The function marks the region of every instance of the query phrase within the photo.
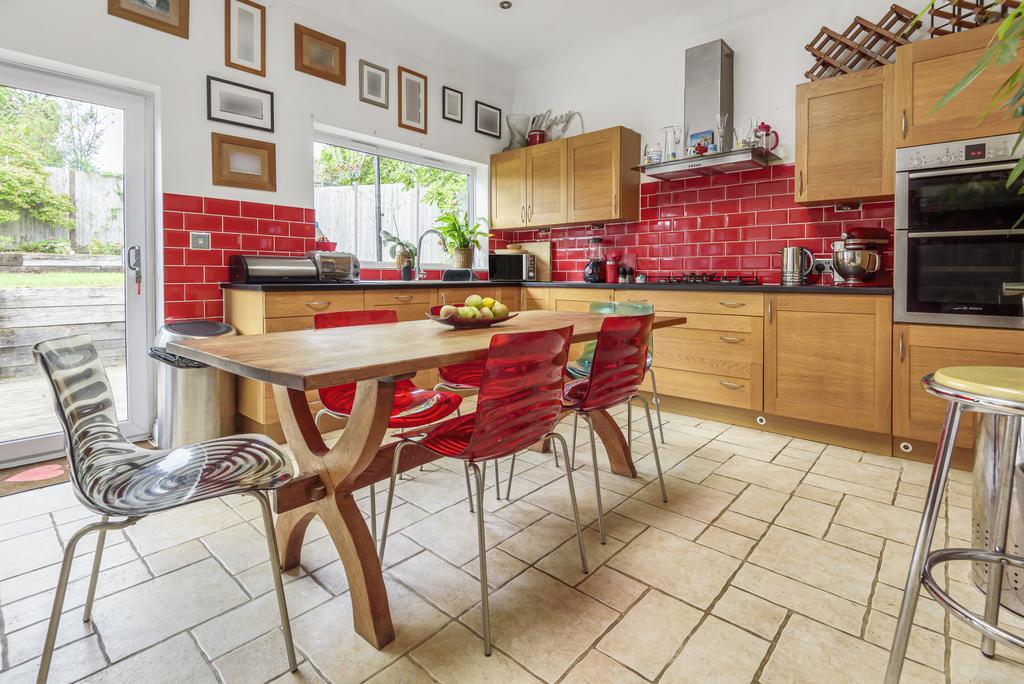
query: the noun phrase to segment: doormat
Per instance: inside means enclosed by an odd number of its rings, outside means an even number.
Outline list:
[[[5,496],[65,482],[68,480],[67,465],[67,458],[61,457],[56,459],[8,469],[0,470],[0,496]]]

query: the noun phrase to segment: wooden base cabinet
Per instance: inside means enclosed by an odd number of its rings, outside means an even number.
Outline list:
[[[806,294],[767,294],[765,304],[765,382],[764,409],[771,414],[879,433],[889,433],[891,426],[891,296]]]
[[[934,442],[938,441],[947,403],[927,393],[921,385],[921,378],[943,367],[956,366],[1024,366],[1024,331],[980,328],[897,324],[893,332],[893,435],[898,438]],[[958,431],[957,446],[970,448],[973,443],[973,419],[966,413]]]

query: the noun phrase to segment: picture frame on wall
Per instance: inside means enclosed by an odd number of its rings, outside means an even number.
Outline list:
[[[479,133],[500,139],[502,136],[502,114],[501,109],[477,100],[475,106],[475,130]]]
[[[447,86],[443,86],[442,91],[442,116],[446,120],[458,123],[463,123],[463,92]]]
[[[251,0],[225,0],[225,66],[237,69],[263,77],[266,77],[266,7]]]
[[[428,98],[427,90],[428,84],[427,76],[399,65],[398,70],[398,125],[403,128],[425,134],[428,130],[428,120],[427,116]]]
[[[387,109],[389,108],[389,73],[388,69],[364,60],[359,60],[359,99],[363,102]]]
[[[189,0],[108,0],[108,14],[186,39],[189,37]]]
[[[274,133],[274,96],[272,92],[229,81],[208,75],[207,80],[207,110],[208,120],[222,122]]]
[[[212,133],[212,181],[214,185],[268,191],[276,191],[276,147],[273,143],[217,133]]]
[[[295,70],[342,85],[346,85],[346,42],[299,24],[294,24]]]

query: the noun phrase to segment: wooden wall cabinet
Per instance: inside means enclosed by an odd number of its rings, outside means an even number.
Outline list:
[[[806,294],[767,294],[765,303],[764,410],[771,414],[873,432],[888,434],[891,428],[891,296]]]
[[[797,85],[797,103],[795,198],[797,202],[814,203],[885,198],[893,195],[895,176],[895,143],[892,110],[895,74],[892,65]]]
[[[640,135],[620,126],[595,132],[492,155],[490,167],[491,230],[502,230],[579,223],[598,223],[636,220],[639,216],[640,173],[631,169],[640,162]]]
[[[896,324],[893,331],[893,435],[898,438],[924,441],[934,443],[938,440],[947,405],[945,401],[929,395],[921,386],[920,379],[940,368],[951,366],[1024,366],[1024,331],[961,327]],[[971,447],[973,443],[973,421],[970,414],[965,414],[958,431],[957,446]]]
[[[1014,133],[1020,128],[1021,119],[1010,116],[1003,110],[995,112],[979,122],[978,118],[1004,81],[1023,60],[1004,65],[994,64],[985,70],[967,87],[940,109],[935,110],[935,104],[977,64],[999,24],[995,24],[932,39],[915,42],[897,49],[895,65],[895,105],[896,147],[904,147],[1003,134]]]

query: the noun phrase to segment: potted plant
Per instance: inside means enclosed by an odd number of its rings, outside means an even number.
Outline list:
[[[394,259],[395,267],[402,272],[403,280],[411,280],[412,276],[411,273],[417,251],[415,245],[402,239],[395,234],[382,230],[381,233],[383,246],[387,248],[389,256]],[[409,277],[404,277],[408,271]]]
[[[444,239],[446,250],[453,255],[453,268],[468,269],[472,268],[475,250],[481,247],[480,240],[490,235],[482,226],[483,218],[471,224],[468,217],[468,212],[464,212],[460,215],[457,211],[450,211],[439,215],[436,227]]]

